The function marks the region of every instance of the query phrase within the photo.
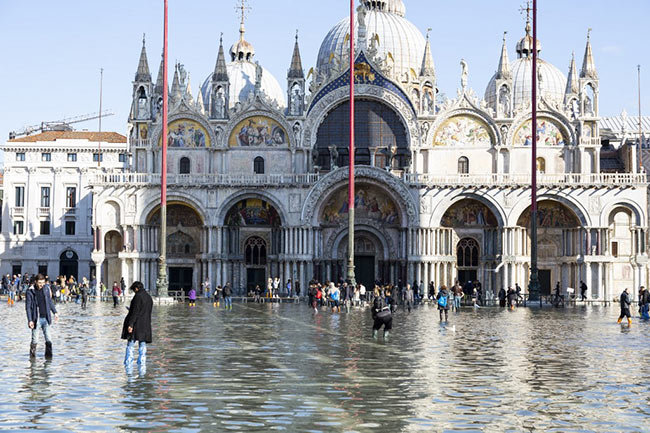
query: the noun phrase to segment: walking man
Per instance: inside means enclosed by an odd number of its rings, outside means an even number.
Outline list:
[[[133,350],[136,340],[139,344],[138,365],[144,365],[146,361],[147,344],[152,342],[152,336],[151,317],[153,302],[151,296],[145,291],[142,283],[136,280],[129,289],[135,293],[130,305],[128,313],[124,321],[121,338],[127,340],[127,344],[124,364],[127,368],[131,366],[133,359]]]
[[[586,301],[587,299],[586,293],[587,293],[588,288],[586,284],[582,281],[580,281],[581,299],[581,301]]]
[[[30,350],[30,358],[36,357],[37,337],[37,332],[39,327],[41,328],[46,342],[45,357],[49,359],[52,357],[52,342],[49,328],[52,324],[52,318],[51,313],[54,313],[54,320],[58,321],[58,314],[53,302],[50,287],[45,285],[45,278],[42,274],[38,274],[35,279],[34,285],[29,288],[26,293],[26,303],[25,303],[28,325],[32,332]]]
[[[623,318],[627,316],[628,326],[631,326],[632,321],[631,320],[630,308],[631,302],[627,288],[626,287],[620,296],[620,304],[621,312],[619,317],[616,323],[621,323]]]
[[[229,282],[227,282],[223,289],[224,305],[227,310],[232,310],[232,289]]]

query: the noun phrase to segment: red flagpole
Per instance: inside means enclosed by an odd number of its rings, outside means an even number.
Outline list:
[[[350,83],[350,106],[349,119],[350,123],[349,148],[349,174],[348,209],[349,213],[348,248],[349,259],[348,260],[348,270],[347,274],[350,284],[356,284],[354,266],[354,230],[355,190],[354,164],[355,162],[355,128],[354,121],[355,109],[354,98],[355,88],[354,83],[355,73],[355,34],[354,30],[355,18],[355,0],[350,0],[350,53],[349,57],[350,67],[350,75],[349,79]]]
[[[166,231],[167,223],[167,153],[168,121],[168,17],[168,0],[164,0],[164,29],[163,52],[163,88],[162,92],[163,104],[162,110],[161,161],[161,191],[160,220],[160,257],[158,278],[156,282],[158,297],[168,297],[168,284],[166,262],[166,239],[167,235]]]

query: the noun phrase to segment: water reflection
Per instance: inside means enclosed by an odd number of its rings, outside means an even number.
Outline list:
[[[636,321],[631,328],[615,324],[618,309],[593,307],[559,310],[529,310],[469,309],[451,315],[448,323],[440,323],[435,308],[422,307],[407,315],[398,311],[389,340],[371,339],[371,321],[368,309],[333,314],[324,310],[315,316],[305,305],[267,304],[236,304],[231,312],[204,303],[193,309],[183,305],[154,309],[154,343],[149,346],[147,370],[134,363],[128,370],[122,364],[126,342],[119,339],[125,309],[93,304],[83,312],[75,305],[61,305],[62,320],[53,328],[55,356],[51,362],[28,359],[29,331],[23,326],[24,310],[7,308],[0,317],[0,325],[15,332],[0,334],[2,373],[0,411],[0,429],[56,431],[225,431],[267,432],[272,430],[325,432],[351,431],[642,431],[650,416],[646,343],[650,334],[650,324]]]

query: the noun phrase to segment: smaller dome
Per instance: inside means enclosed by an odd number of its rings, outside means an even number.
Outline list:
[[[362,2],[366,7],[367,9],[391,13],[404,17],[406,13],[406,9],[404,4],[402,0],[363,0]]]
[[[230,50],[231,60],[233,62],[238,60],[241,61],[245,60],[250,62],[256,53],[252,44],[243,39],[243,35],[242,38],[233,45]]]
[[[531,29],[530,23],[527,23],[526,28],[526,34],[517,44],[516,49],[519,58],[532,56],[533,52],[532,50],[533,44],[533,37],[530,35]],[[539,54],[541,50],[541,43],[538,37],[537,42],[537,54]]]

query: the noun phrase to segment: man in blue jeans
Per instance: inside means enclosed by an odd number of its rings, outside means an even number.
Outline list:
[[[133,350],[136,340],[139,344],[139,348],[138,365],[144,365],[146,362],[147,343],[152,343],[151,312],[152,314],[153,301],[150,295],[145,291],[142,283],[136,280],[130,288],[135,294],[131,302],[128,313],[124,321],[121,338],[127,340],[127,345],[124,363],[127,368],[131,366],[133,359]]]
[[[223,289],[224,305],[226,309],[228,309],[232,310],[232,289],[229,282],[227,282]]]
[[[52,344],[49,325],[52,325],[52,313],[54,313],[54,321],[58,320],[58,314],[53,302],[50,287],[45,285],[45,278],[42,274],[38,274],[35,278],[34,285],[30,287],[26,292],[25,305],[28,323],[29,327],[32,331],[30,350],[30,358],[34,358],[36,354],[38,327],[42,329],[46,343],[45,358],[52,358]]]

